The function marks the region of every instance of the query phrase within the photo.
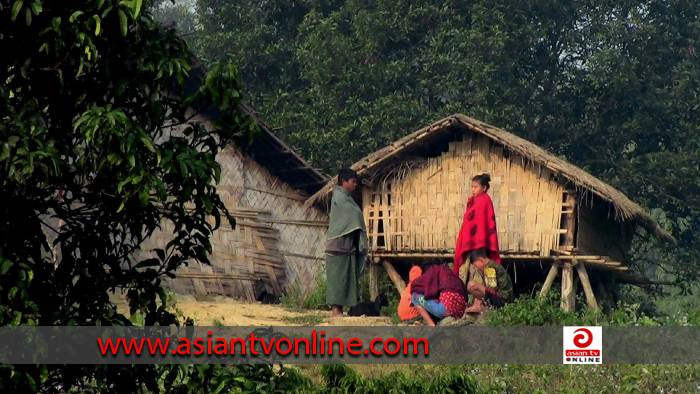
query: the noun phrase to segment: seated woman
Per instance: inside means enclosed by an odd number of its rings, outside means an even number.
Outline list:
[[[487,307],[492,307],[497,308],[513,300],[513,287],[511,279],[506,270],[502,265],[494,262],[486,257],[485,253],[475,252],[473,262],[470,266],[469,279],[467,286],[467,292],[474,297],[474,303],[465,310],[466,313],[480,313]]]
[[[463,283],[455,273],[445,265],[442,264],[438,265],[432,265],[427,268],[421,276],[412,283],[412,295],[411,300],[413,305],[415,306],[427,325],[431,326],[435,326],[435,322],[434,318],[439,320],[445,317],[450,316],[459,319],[463,316],[466,306],[466,295]]]

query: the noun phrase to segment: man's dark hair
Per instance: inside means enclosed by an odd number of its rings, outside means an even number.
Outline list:
[[[481,249],[472,250],[469,254],[469,258],[472,262],[478,259],[479,258],[487,258],[487,252],[485,248],[481,248]]]
[[[338,176],[338,185],[342,185],[342,182],[347,181],[354,178],[358,180],[359,183],[359,177],[357,173],[353,170],[349,168],[344,168],[339,171]]]

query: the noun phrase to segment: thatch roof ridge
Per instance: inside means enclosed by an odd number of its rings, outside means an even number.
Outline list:
[[[673,237],[658,225],[645,210],[621,192],[580,168],[550,153],[533,143],[511,133],[462,114],[455,114],[433,123],[401,138],[361,159],[350,167],[362,175],[400,153],[408,147],[421,142],[424,138],[438,133],[447,132],[451,126],[461,126],[484,135],[501,144],[507,149],[516,153],[529,160],[536,162],[563,177],[578,188],[588,190],[602,199],[609,202],[615,207],[616,215],[623,220],[634,220],[659,237],[671,241],[675,241]],[[309,205],[319,203],[328,196],[336,181],[335,177],[306,201]]]

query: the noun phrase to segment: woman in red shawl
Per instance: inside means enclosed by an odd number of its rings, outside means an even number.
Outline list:
[[[497,263],[501,263],[499,251],[495,213],[492,201],[488,194],[490,178],[489,174],[481,174],[472,178],[471,187],[472,195],[468,200],[461,227],[455,247],[453,271],[458,275],[460,267],[471,252],[484,249],[485,255],[491,260]]]

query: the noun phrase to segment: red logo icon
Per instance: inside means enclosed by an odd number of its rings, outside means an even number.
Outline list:
[[[593,341],[593,335],[591,331],[585,328],[580,328],[574,331],[573,341],[574,345],[580,348],[585,348],[589,346]]]
[[[573,327],[563,327],[563,364],[602,364],[602,327],[596,326],[581,326]]]

